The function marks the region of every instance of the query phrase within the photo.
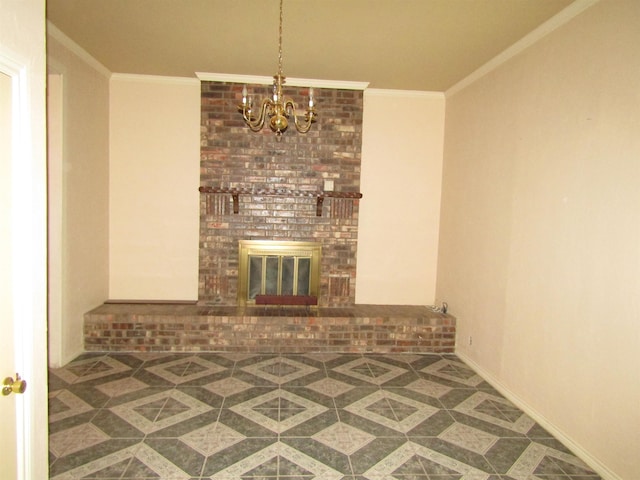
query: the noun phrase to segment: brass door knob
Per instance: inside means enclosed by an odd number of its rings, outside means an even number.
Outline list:
[[[15,381],[12,377],[6,377],[3,382],[2,395],[7,396],[13,393],[20,394],[24,393],[27,387],[27,382],[21,378],[17,372]]]

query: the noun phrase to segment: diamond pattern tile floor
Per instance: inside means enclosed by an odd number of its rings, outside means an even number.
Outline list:
[[[598,475],[453,355],[272,355],[119,353],[115,354],[85,354],[63,368],[50,370],[50,477],[54,480],[279,480],[600,480]]]

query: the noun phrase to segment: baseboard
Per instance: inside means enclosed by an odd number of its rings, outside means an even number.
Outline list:
[[[588,465],[605,480],[624,480],[617,475],[574,441],[571,437],[566,434],[533,408],[523,399],[513,392],[492,374],[484,369],[471,359],[461,352],[456,352],[456,356],[459,358],[511,402],[522,410],[557,439],[583,461]]]

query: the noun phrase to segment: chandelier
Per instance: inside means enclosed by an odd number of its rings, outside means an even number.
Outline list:
[[[279,35],[279,45],[278,72],[274,77],[272,98],[264,98],[257,112],[253,107],[253,99],[248,94],[246,85],[243,86],[242,95],[242,104],[237,107],[242,113],[244,121],[252,131],[257,132],[262,129],[267,118],[269,118],[269,127],[275,132],[277,139],[281,139],[282,133],[286,131],[289,125],[289,118],[292,117],[297,131],[301,133],[307,133],[316,119],[316,112],[314,105],[313,88],[309,88],[309,96],[308,105],[304,114],[304,122],[296,114],[297,105],[289,98],[285,98],[282,93],[282,88],[286,78],[282,72],[282,48],[283,0],[280,0]]]

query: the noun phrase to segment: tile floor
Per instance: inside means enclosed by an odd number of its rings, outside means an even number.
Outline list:
[[[93,354],[85,354],[63,368],[50,370],[50,478],[57,480],[87,479],[188,480],[202,479],[285,480],[596,480],[600,477],[453,355],[364,355],[330,354],[289,355],[197,354]]]

